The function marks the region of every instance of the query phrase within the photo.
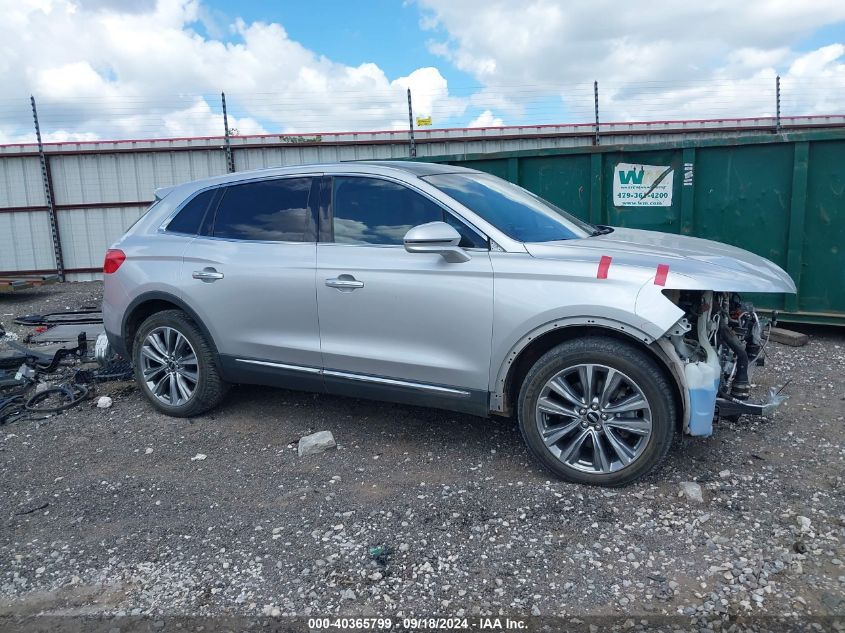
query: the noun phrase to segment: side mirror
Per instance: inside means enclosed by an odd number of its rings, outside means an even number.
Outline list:
[[[452,263],[468,262],[471,258],[468,253],[458,246],[462,238],[455,228],[445,222],[435,221],[411,228],[404,237],[404,246],[407,251],[413,253],[438,253],[447,261]]]

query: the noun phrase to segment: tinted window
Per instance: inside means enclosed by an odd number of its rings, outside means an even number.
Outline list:
[[[170,232],[184,233],[194,235],[198,233],[200,225],[211,201],[214,196],[215,190],[205,190],[198,194],[187,203],[168,224],[166,230]]]
[[[356,244],[386,244],[401,245],[405,234],[411,228],[431,221],[446,221],[463,236],[459,246],[487,248],[486,240],[434,202],[404,186],[384,180],[350,177],[335,177],[334,182],[334,240],[339,243]]]
[[[380,179],[349,177],[335,177],[334,182],[333,209],[334,213],[333,225],[335,242],[349,244],[380,244],[401,245],[405,234],[412,227],[429,222],[443,220],[443,209],[423,196],[399,184]]]
[[[311,178],[291,178],[248,183],[228,187],[218,208],[214,224],[213,235],[217,237],[246,240],[275,241],[310,241],[311,213],[309,206]]]
[[[470,228],[460,220],[448,213],[444,213],[444,220],[459,232],[461,239],[459,246],[463,248],[489,248],[487,240]]]
[[[468,208],[510,237],[523,242],[538,242],[588,237],[593,234],[594,228],[528,191],[499,178],[484,174],[453,174],[430,175],[424,179]]]

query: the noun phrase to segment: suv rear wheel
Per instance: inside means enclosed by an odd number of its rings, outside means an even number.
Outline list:
[[[601,337],[587,337],[566,342],[552,349],[540,358],[526,376],[521,389],[518,404],[520,429],[531,453],[548,470],[562,479],[579,483],[610,486],[626,485],[658,467],[668,454],[675,430],[676,412],[672,388],[655,361],[644,352],[623,341]]]
[[[227,387],[220,377],[212,348],[197,325],[180,310],[167,310],[152,315],[143,322],[136,333],[133,346],[134,368],[136,379],[145,395],[156,408],[169,415],[179,417],[188,417],[200,414],[218,405],[224,397]]]

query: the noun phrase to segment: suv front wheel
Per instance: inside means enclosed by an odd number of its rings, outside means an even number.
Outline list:
[[[623,341],[602,337],[586,337],[565,342],[543,355],[528,373],[521,387],[518,405],[520,429],[531,453],[548,470],[562,479],[579,483],[609,486],[626,485],[658,467],[668,454],[675,430],[676,411],[672,388],[655,361],[644,352]]]
[[[135,335],[133,349],[135,377],[145,395],[156,408],[169,415],[179,417],[188,417],[200,414],[218,405],[225,395],[227,386],[220,377],[213,350],[198,326],[180,310],[166,310],[152,315],[143,322]]]

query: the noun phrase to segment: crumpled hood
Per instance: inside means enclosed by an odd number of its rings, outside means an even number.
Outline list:
[[[669,268],[665,288],[768,293],[796,293],[795,284],[787,273],[771,261],[740,248],[704,239],[628,228],[614,228],[612,233],[587,238],[538,243],[526,243],[525,247],[532,256],[544,259],[558,259],[574,261],[600,260],[603,255],[613,258],[608,276],[630,274],[636,269],[655,277],[657,265],[664,264]]]

